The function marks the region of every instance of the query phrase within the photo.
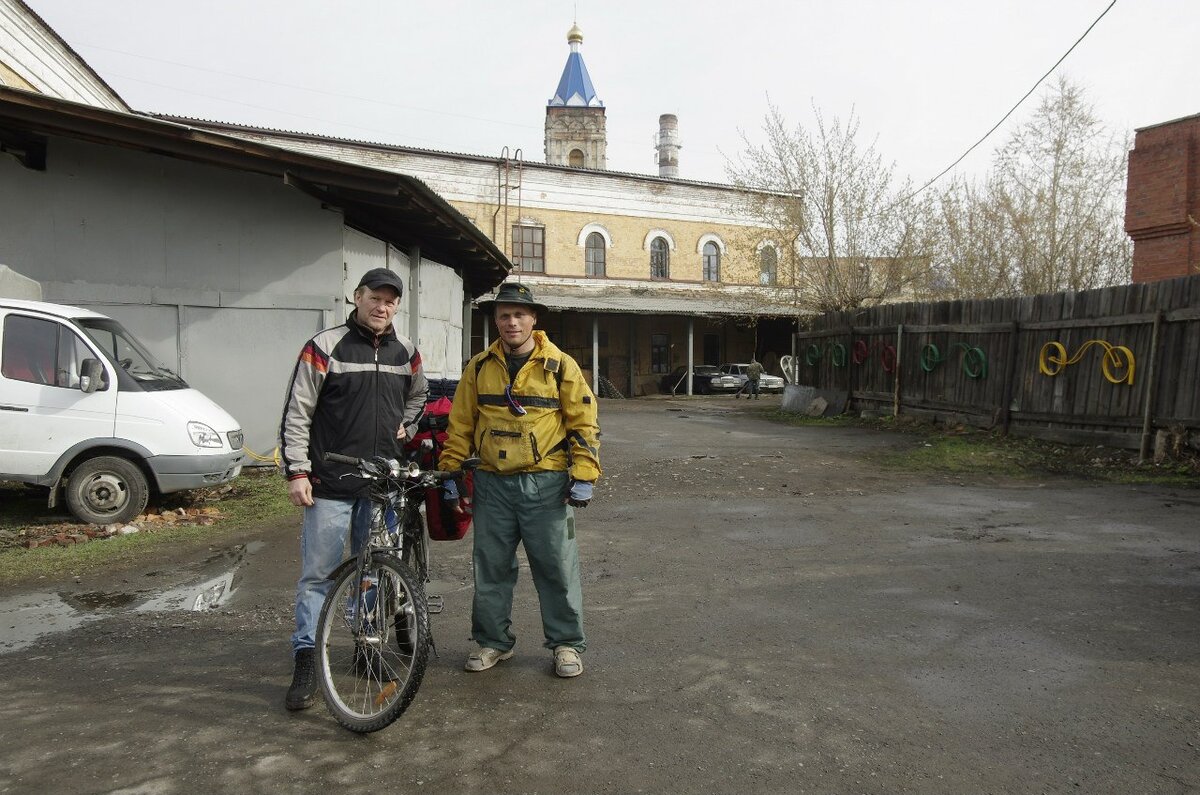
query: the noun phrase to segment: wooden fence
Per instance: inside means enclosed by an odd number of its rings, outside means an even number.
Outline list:
[[[1200,276],[1166,281],[1020,298],[885,305],[862,310],[826,314],[813,319],[810,330],[796,334],[795,353],[799,383],[846,394],[848,408],[949,418],[1014,433],[1069,442],[1140,448],[1143,456],[1155,431],[1194,432],[1200,428]]]

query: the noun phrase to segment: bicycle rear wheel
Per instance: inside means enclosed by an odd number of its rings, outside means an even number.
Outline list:
[[[327,705],[339,724],[355,732],[370,733],[390,725],[407,709],[418,689],[426,668],[430,645],[430,628],[428,607],[424,592],[409,568],[389,553],[375,552],[371,556],[365,573],[359,571],[357,559],[348,560],[333,574],[334,583],[322,607],[317,630],[316,658],[318,679]]]

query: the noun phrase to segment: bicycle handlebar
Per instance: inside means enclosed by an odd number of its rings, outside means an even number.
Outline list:
[[[357,466],[360,465],[362,460],[356,457],[348,456],[331,452],[326,452],[323,456],[325,460],[340,463],[348,464]]]
[[[429,479],[439,482],[459,478],[467,472],[478,467],[480,460],[476,458],[469,458],[464,461],[460,469],[453,471],[429,470],[419,470],[414,473],[403,469],[397,461],[388,461],[389,469],[393,471],[398,470],[400,475],[410,479],[415,478]],[[332,452],[327,452],[322,455],[325,460],[333,462],[347,464],[358,467],[360,471],[370,474],[373,469],[368,460]],[[378,462],[386,459],[379,458]]]

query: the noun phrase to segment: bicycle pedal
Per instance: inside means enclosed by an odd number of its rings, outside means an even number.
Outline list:
[[[428,609],[430,614],[438,614],[442,612],[444,608],[444,598],[440,595],[428,595],[427,598]]]

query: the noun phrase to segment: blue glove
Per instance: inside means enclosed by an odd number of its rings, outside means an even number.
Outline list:
[[[456,502],[460,499],[460,495],[458,489],[455,479],[449,479],[443,482],[442,491],[442,500],[448,502]]]
[[[592,482],[580,481],[571,481],[566,501],[570,505],[574,507],[586,507],[589,503],[593,496],[594,487]]]

